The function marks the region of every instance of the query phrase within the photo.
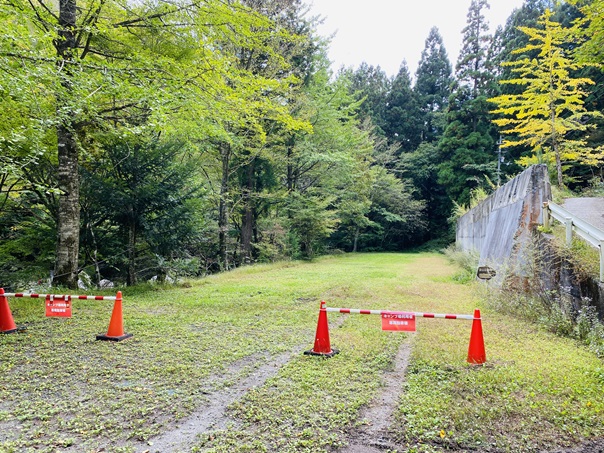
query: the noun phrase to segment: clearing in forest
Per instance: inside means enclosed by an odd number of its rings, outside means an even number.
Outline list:
[[[0,452],[170,452],[423,451],[551,451],[604,435],[604,367],[601,361],[575,342],[550,335],[533,326],[495,312],[476,296],[476,283],[461,283],[456,277],[458,271],[441,254],[356,254],[325,257],[312,262],[292,262],[252,266],[190,282],[190,287],[124,289],[124,325],[134,337],[121,343],[95,342],[95,335],[106,330],[111,308],[107,303],[75,300],[72,319],[44,319],[43,300],[9,299],[16,324],[28,326],[25,332],[0,336]],[[334,307],[469,314],[481,308],[488,362],[476,368],[466,363],[471,321],[417,319],[417,333],[381,332],[379,317],[329,313],[331,344],[342,352],[329,360],[302,354],[313,345],[320,300]]]

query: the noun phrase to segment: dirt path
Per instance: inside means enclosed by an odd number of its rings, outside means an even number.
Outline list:
[[[305,347],[301,345],[291,352],[281,354],[260,366],[245,377],[238,379],[233,386],[212,392],[207,395],[208,401],[186,419],[181,422],[178,427],[152,439],[149,443],[141,444],[138,452],[160,453],[188,451],[198,436],[213,430],[225,429],[229,423],[236,422],[226,414],[227,407],[236,401],[251,388],[261,386],[270,378],[276,375],[281,367],[285,365],[294,354],[298,354]],[[350,445],[340,453],[376,453],[396,446],[390,442],[388,432],[393,422],[393,416],[402,388],[411,350],[412,336],[400,348],[394,360],[393,369],[384,374],[384,386],[381,391],[368,406],[363,409],[358,417],[367,423],[350,433]],[[234,365],[225,373],[230,376],[239,374],[240,370],[254,361],[252,357]],[[345,318],[340,318],[335,324],[340,324]],[[338,327],[330,323],[330,328]]]
[[[226,414],[227,408],[243,396],[246,392],[255,387],[260,387],[269,379],[277,374],[281,368],[289,362],[292,357],[301,354],[303,350],[308,348],[308,343],[295,347],[290,351],[272,358],[250,356],[233,363],[226,372],[219,376],[209,379],[217,389],[206,394],[207,402],[199,407],[193,414],[181,421],[179,425],[151,439],[147,442],[140,442],[136,449],[138,453],[178,453],[190,451],[197,437],[211,431],[226,429],[228,425],[237,422]],[[339,328],[347,317],[341,317],[335,321],[329,321],[329,329]],[[223,384],[235,380],[235,384],[225,388]],[[247,375],[245,371],[251,367],[257,367]],[[259,367],[258,362],[264,362]]]
[[[198,437],[211,431],[226,429],[228,425],[237,422],[226,414],[227,408],[252,388],[262,386],[267,380],[276,375],[279,371],[295,355],[309,345],[301,345],[288,352],[272,358],[258,357],[247,357],[232,364],[224,374],[213,379],[214,387],[218,389],[207,394],[207,402],[201,406],[190,416],[183,420],[173,429],[169,430],[147,442],[140,442],[136,452],[141,453],[165,453],[190,451]],[[340,453],[379,453],[389,449],[397,449],[396,445],[391,441],[389,432],[394,421],[394,412],[401,394],[412,347],[414,336],[409,336],[399,349],[394,359],[393,369],[384,373],[382,390],[359,414],[358,420],[363,423],[349,433],[349,446],[341,450]],[[339,327],[347,317],[342,317],[330,323],[330,330]],[[222,384],[235,380],[234,384],[225,388]],[[247,375],[244,370],[258,366]],[[262,365],[256,366],[261,361]]]
[[[394,361],[394,370],[384,373],[384,386],[381,391],[368,406],[361,411],[359,420],[367,421],[350,434],[349,446],[339,451],[343,453],[377,453],[389,449],[397,449],[395,445],[389,440],[389,430],[393,422],[393,416],[400,396],[402,392],[402,384],[405,379],[406,369],[408,365],[413,337],[409,337],[400,347]]]
[[[223,429],[235,421],[226,415],[226,409],[252,388],[261,386],[270,378],[276,375],[281,367],[287,363],[293,354],[299,354],[304,346],[300,346],[295,352],[288,352],[272,358],[267,362],[259,366],[247,375],[243,376],[245,368],[252,366],[263,359],[256,357],[248,357],[233,364],[222,376],[212,379],[214,386],[220,388],[207,394],[208,401],[197,409],[192,415],[181,421],[177,427],[153,438],[148,442],[140,443],[137,452],[159,453],[180,452],[189,451],[197,436],[209,431]],[[223,389],[220,384],[232,379],[237,381],[231,386]]]

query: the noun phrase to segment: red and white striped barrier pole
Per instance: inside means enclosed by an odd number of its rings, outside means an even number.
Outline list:
[[[320,309],[314,348],[304,354],[332,357],[338,351],[331,348],[329,336],[327,317],[328,312],[351,314],[380,315],[382,319],[382,330],[391,330],[415,331],[415,318],[423,318],[463,320],[473,320],[467,361],[472,364],[482,364],[486,362],[486,355],[482,330],[480,310],[476,309],[473,315],[459,314],[447,314],[416,312],[405,312],[386,310],[369,310],[359,309],[326,307],[326,303],[322,301]]]
[[[132,334],[125,333],[123,327],[122,302],[122,294],[119,290],[116,296],[63,295],[28,293],[4,293],[2,288],[0,288],[0,332],[7,333],[15,331],[15,328],[4,330],[4,324],[11,328],[12,317],[7,301],[7,297],[34,298],[41,298],[45,299],[47,308],[47,316],[54,316],[71,317],[71,300],[91,300],[102,301],[100,300],[115,301],[114,306],[107,334],[99,335],[96,336],[97,340],[120,341],[132,337]],[[55,306],[59,308],[49,308]],[[10,317],[8,320],[7,312]]]
[[[432,318],[454,319],[465,320],[472,320],[476,319],[475,315],[453,314],[424,313],[420,312],[403,312],[414,315],[415,317]],[[335,312],[351,314],[365,314],[384,315],[386,314],[399,313],[391,310],[368,310],[358,309],[340,308],[336,308],[326,307],[326,312]]]
[[[82,300],[108,300],[115,301],[117,296],[98,296],[76,295],[61,295],[47,294],[25,293],[5,293],[4,296],[9,297],[34,298],[50,298],[61,299],[68,298]]]

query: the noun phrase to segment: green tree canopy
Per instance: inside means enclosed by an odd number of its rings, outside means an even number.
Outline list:
[[[503,132],[516,135],[504,142],[503,146],[526,145],[530,146],[539,163],[551,156],[555,161],[558,186],[564,186],[562,162],[579,160],[592,165],[601,162],[604,156],[585,147],[585,139],[575,133],[586,131],[589,127],[587,121],[589,117],[599,116],[594,112],[588,112],[584,105],[585,85],[594,83],[589,79],[574,77],[572,73],[580,67],[567,53],[565,46],[569,38],[569,32],[558,23],[552,20],[552,12],[548,8],[538,22],[541,28],[519,27],[531,39],[528,45],[513,52],[519,54],[525,54],[535,51],[539,52],[536,58],[525,57],[519,60],[503,63],[512,67],[512,72],[518,74],[516,78],[504,80],[500,83],[524,86],[524,91],[520,94],[503,95],[490,99],[499,107],[492,112],[505,116],[494,120],[495,124],[505,129]],[[528,158],[522,161],[527,164],[533,161]]]
[[[277,93],[286,93],[296,79],[289,77],[259,76],[248,68],[234,64],[240,56],[233,49],[262,54],[266,63],[275,68],[285,66],[286,62],[267,36],[278,36],[281,42],[289,39],[287,32],[262,15],[238,3],[213,0],[189,3],[138,2],[132,5],[115,1],[67,0],[54,4],[16,0],[0,5],[0,15],[7,19],[6,26],[0,33],[0,56],[7,79],[4,98],[17,98],[31,131],[42,131],[35,141],[48,143],[48,149],[55,148],[60,196],[57,219],[58,227],[55,274],[59,283],[75,287],[78,266],[79,222],[79,193],[78,166],[81,154],[94,149],[95,133],[135,134],[146,128],[163,130],[166,134],[229,139],[228,132],[233,126],[251,131],[258,140],[264,140],[264,119],[271,118],[290,127],[299,127]],[[20,93],[27,84],[33,89],[28,93]]]

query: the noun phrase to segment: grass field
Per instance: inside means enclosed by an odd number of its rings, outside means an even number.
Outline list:
[[[220,404],[220,395],[250,381],[250,377],[269,369],[266,379],[239,392],[227,405],[228,420],[170,451],[256,452],[333,451],[346,446],[351,432],[367,421],[359,418],[360,410],[380,392],[384,371],[391,369],[394,356],[403,343],[412,343],[412,355],[389,435],[399,451],[541,451],[604,435],[604,363],[576,343],[545,333],[535,327],[489,310],[472,284],[457,283],[457,269],[438,254],[359,254],[326,257],[313,262],[293,262],[253,266],[190,282],[187,288],[124,288],[124,325],[135,337],[120,343],[94,341],[96,334],[106,332],[111,312],[111,302],[75,301],[72,319],[44,319],[43,301],[32,299],[9,299],[16,324],[28,326],[26,332],[0,336],[0,452],[153,452],[159,437],[168,435],[209,404]],[[342,352],[329,360],[301,354],[312,347],[320,299],[330,306],[471,314],[475,308],[481,308],[488,363],[481,367],[465,363],[471,322],[419,318],[416,334],[381,332],[379,316],[329,314],[331,343]]]

